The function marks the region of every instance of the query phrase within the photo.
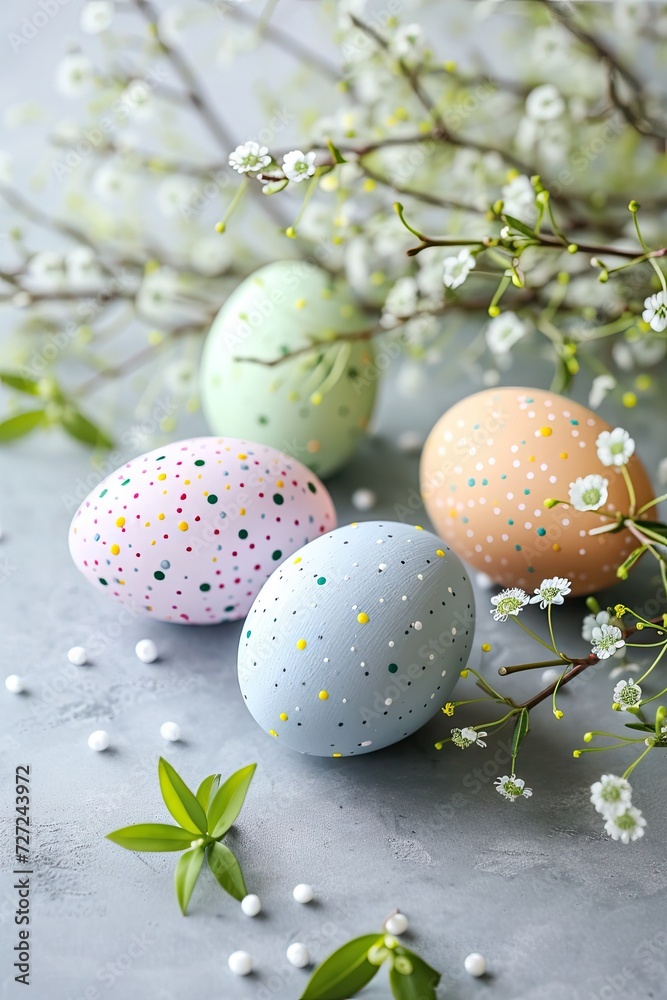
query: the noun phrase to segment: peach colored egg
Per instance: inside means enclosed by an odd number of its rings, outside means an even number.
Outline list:
[[[596,440],[601,432],[612,429],[598,415],[577,403],[548,391],[514,387],[485,390],[460,401],[442,416],[427,439],[422,456],[420,473],[422,497],[436,531],[458,555],[488,575],[499,584],[533,590],[545,577],[560,576],[572,580],[572,595],[588,594],[616,583],[616,569],[639,543],[628,530],[590,536],[589,530],[611,522],[595,512],[583,512],[562,504],[547,510],[543,502],[549,498],[568,500],[570,483],[591,474],[601,475],[609,481],[606,510],[629,512],[628,492],[620,468],[604,466],[597,455]],[[654,497],[653,490],[641,461],[633,454],[627,467],[636,491],[638,507]],[[644,517],[656,516],[652,508]]]

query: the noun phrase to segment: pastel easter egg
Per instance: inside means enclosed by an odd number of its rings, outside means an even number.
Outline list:
[[[458,401],[435,425],[425,445],[421,462],[421,488],[427,511],[437,531],[462,558],[490,576],[498,584],[521,587],[532,592],[545,577],[563,577],[572,581],[572,595],[588,594],[617,582],[616,569],[639,544],[629,530],[591,535],[589,531],[614,522],[595,511],[582,511],[563,505],[545,508],[546,499],[569,500],[569,485],[592,474],[607,479],[608,497],[602,508],[612,514],[629,511],[630,500],[621,468],[602,464],[595,445],[600,434],[612,428],[595,413],[573,401],[550,392],[529,388],[494,388]],[[634,454],[626,467],[636,490],[637,508],[654,497],[650,481],[641,461]],[[654,518],[653,508],[644,516]]]
[[[70,527],[69,548],[77,567],[99,591],[111,595],[135,614],[144,614],[158,620],[191,624],[219,623],[244,617],[265,580],[288,554],[337,525],[331,496],[316,476],[297,461],[266,445],[232,438],[201,437],[169,444],[130,461],[100,483],[77,510]]]
[[[444,706],[469,655],[474,629],[474,597],[468,577],[456,555],[436,536],[418,527],[392,522],[361,522],[326,533],[284,561],[262,588],[248,615],[240,641],[238,663],[240,686],[246,705],[259,725],[282,745],[306,754],[334,757],[363,754],[390,745],[418,730]]]
[[[354,303],[345,288],[335,283],[327,272],[303,261],[283,261],[266,265],[239,285],[222,308],[208,334],[201,365],[201,388],[204,413],[213,432],[251,438],[291,454],[323,477],[341,467],[351,456],[370,419],[375,399],[377,379],[372,342],[368,338],[369,320]]]

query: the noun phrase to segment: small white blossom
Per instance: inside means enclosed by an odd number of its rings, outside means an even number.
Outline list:
[[[42,251],[33,255],[28,264],[28,275],[36,290],[46,292],[63,288],[66,282],[63,258],[57,253],[50,251]]]
[[[486,341],[489,348],[495,355],[504,355],[509,353],[514,344],[523,338],[527,331],[527,326],[513,311],[509,311],[492,318],[487,327],[486,334]]]
[[[491,598],[491,603],[495,606],[491,610],[495,621],[506,621],[509,615],[517,616],[524,606],[529,603],[529,598],[525,591],[519,588],[509,588],[504,590],[499,594]]]
[[[89,34],[95,34],[100,33],[108,29],[112,23],[114,12],[114,4],[108,0],[88,0],[82,8],[80,18],[80,25],[82,32]]]
[[[616,381],[611,375],[603,374],[594,378],[592,382],[588,400],[589,407],[593,409],[597,409],[605,399],[608,393],[616,387]]]
[[[526,788],[524,780],[516,777],[513,773],[511,776],[505,775],[496,779],[495,784],[497,792],[510,801],[514,802],[519,797],[531,797],[533,793],[531,788]]]
[[[117,201],[126,202],[137,190],[137,180],[136,175],[125,169],[118,163],[110,161],[101,166],[95,173],[92,183],[93,193],[103,201],[110,203]]]
[[[618,682],[615,686],[613,696],[614,702],[624,708],[632,707],[637,705],[641,702],[642,690],[639,685],[624,679]]]
[[[293,182],[301,182],[314,174],[316,154],[315,152],[309,152],[305,154],[300,150],[294,150],[287,153],[283,158],[282,169],[286,177]]]
[[[249,141],[239,146],[230,154],[228,159],[229,165],[240,173],[257,172],[269,165],[271,161],[271,157],[268,153],[268,148],[253,141]]]
[[[391,50],[399,59],[417,60],[423,52],[423,31],[419,24],[415,23],[398,27],[391,41]]]
[[[74,249],[67,254],[65,260],[68,282],[75,289],[83,291],[97,288],[103,279],[103,275],[98,261],[93,250],[85,246],[81,246]]]
[[[598,437],[596,443],[598,458],[603,465],[620,467],[626,465],[635,450],[635,443],[627,431],[622,428],[618,427],[610,431],[603,431]]]
[[[536,192],[528,176],[521,174],[500,189],[504,205],[503,211],[510,215],[523,221],[532,222],[537,218],[536,200]]]
[[[388,293],[385,301],[384,314],[390,316],[395,320],[411,315],[416,311],[417,305],[418,288],[416,280],[408,275],[397,280]]]
[[[134,119],[140,121],[150,119],[155,111],[155,103],[153,99],[152,87],[145,80],[137,79],[132,81],[124,90],[119,100],[122,104],[131,114]]]
[[[448,257],[444,260],[443,271],[443,282],[446,287],[454,289],[463,284],[471,270],[474,269],[476,262],[474,257],[468,248],[462,248],[457,255]]]
[[[471,728],[466,727],[462,729],[457,728],[451,729],[451,734],[452,742],[458,747],[462,749],[466,749],[473,745],[477,745],[481,747],[486,747],[487,745],[482,738],[488,735],[485,731],[478,732]]]
[[[190,252],[190,262],[196,270],[208,276],[215,276],[227,270],[232,263],[232,253],[229,241],[216,235],[203,237],[194,244]]]
[[[174,217],[187,208],[197,189],[193,179],[177,175],[173,175],[164,179],[157,188],[156,199],[159,210],[165,217]]]
[[[606,817],[616,816],[625,811],[631,804],[632,787],[626,779],[612,774],[603,774],[600,779],[591,786],[591,794],[590,799],[598,813]]]
[[[609,484],[607,479],[597,474],[593,474],[583,477],[579,477],[569,485],[569,496],[570,502],[575,509],[581,511],[595,511],[607,502]]]
[[[91,61],[84,53],[74,52],[65,56],[57,66],[55,82],[57,90],[65,97],[77,97],[85,94],[92,88],[94,69]]]
[[[644,310],[642,314],[643,320],[648,323],[653,330],[657,332],[663,332],[667,327],[667,293],[660,291],[660,292],[646,298],[644,302]]]
[[[158,19],[158,32],[161,39],[165,41],[168,45],[174,45],[179,43],[189,20],[188,11],[182,7],[176,6],[168,9],[161,13]]]
[[[606,624],[602,624],[599,626],[595,626],[592,630],[592,653],[600,659],[606,659],[614,655],[618,649],[622,648],[625,644],[622,632],[620,628],[614,625]]]
[[[644,834],[644,829],[646,822],[638,808],[629,805],[626,810],[618,815],[606,819],[605,826],[605,831],[611,836],[613,840],[621,840],[622,843],[627,844],[633,841],[641,838]]]
[[[6,152],[0,150],[0,185],[7,185],[12,183],[14,176],[13,162],[11,156]]]
[[[583,639],[590,642],[593,637],[593,629],[597,626],[609,624],[611,617],[610,611],[602,610],[595,615],[590,614],[585,617],[582,624],[582,635]]]
[[[564,603],[564,597],[571,592],[571,582],[565,578],[553,577],[555,578],[547,578],[542,581],[539,587],[535,589],[534,594],[530,599],[530,603],[540,603],[541,610],[550,605],[559,605]]]
[[[552,84],[543,84],[533,89],[527,96],[525,106],[528,117],[534,121],[541,122],[548,121],[560,117],[565,109],[565,103],[557,88]]]

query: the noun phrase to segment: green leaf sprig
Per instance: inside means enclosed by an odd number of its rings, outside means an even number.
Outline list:
[[[403,945],[394,936],[383,931],[379,934],[368,934],[352,939],[334,952],[315,969],[300,1000],[345,1000],[356,995],[371,982],[383,964],[389,968],[389,979],[392,995],[396,1000],[436,1000],[436,989],[442,976],[414,952]]]
[[[173,767],[164,759],[160,757],[158,767],[160,788],[166,807],[179,825],[152,823],[137,824],[119,829],[107,835],[107,839],[129,850],[149,852],[184,851],[175,869],[175,889],[180,908],[184,916],[205,859],[214,876],[225,891],[239,901],[247,895],[245,881],[237,859],[229,848],[221,842],[236,820],[241,810],[256,767],[254,763],[235,772],[220,786],[221,774],[211,774],[202,781],[194,794]]]

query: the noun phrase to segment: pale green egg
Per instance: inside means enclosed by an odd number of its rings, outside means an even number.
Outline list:
[[[322,477],[340,468],[351,456],[371,417],[379,374],[372,342],[363,332],[373,329],[373,320],[361,312],[344,286],[335,283],[331,275],[318,267],[303,261],[280,261],[265,266],[243,281],[233,292],[214,321],[207,338],[202,359],[201,384],[203,408],[212,433],[266,443],[297,458]]]

